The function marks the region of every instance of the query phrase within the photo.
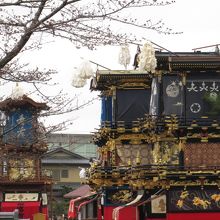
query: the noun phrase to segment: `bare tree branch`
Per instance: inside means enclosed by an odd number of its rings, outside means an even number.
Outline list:
[[[43,112],[40,116],[45,117],[69,113],[85,107],[91,104],[95,99],[88,100],[82,103],[78,103],[78,94],[70,98],[61,90],[57,90],[58,92],[54,95],[43,92],[44,86],[51,82],[51,80],[56,71],[52,70],[42,70],[39,68],[30,69],[27,64],[22,64],[18,58],[22,54],[28,51],[41,48],[45,40],[52,37],[66,39],[73,43],[78,48],[83,46],[93,50],[96,46],[107,45],[118,45],[122,43],[137,41],[138,37],[128,31],[122,32],[116,31],[113,27],[114,23],[126,26],[126,31],[128,26],[144,29],[153,30],[159,33],[166,34],[177,34],[180,32],[174,32],[171,28],[167,28],[161,20],[154,22],[149,18],[145,17],[138,19],[132,16],[126,16],[126,12],[132,9],[139,10],[146,7],[159,6],[165,6],[174,3],[174,1],[148,0],[64,0],[60,1],[54,0],[0,0],[0,77],[4,84],[6,81],[19,82],[25,82],[33,86],[32,94],[39,97],[52,108],[47,112]],[[63,128],[71,122],[67,121],[52,127],[52,131]]]
[[[127,9],[152,6],[164,6],[173,3],[168,1],[164,2],[155,0],[150,1],[142,0],[126,0],[128,1],[118,0],[86,1],[74,0],[65,0],[61,1],[51,0],[27,1],[29,0],[18,0],[14,1],[8,1],[0,2],[0,8],[3,13],[3,15],[0,21],[0,34],[1,42],[5,42],[5,49],[2,48],[3,53],[0,53],[0,70],[19,54],[27,45],[31,45],[35,41],[39,40],[32,37],[38,33],[47,33],[53,36],[57,36],[68,39],[78,45],[86,46],[92,49],[97,45],[116,44],[127,41],[131,41],[134,39],[130,39],[130,33],[119,34],[114,32],[110,25],[112,21],[134,26],[141,28],[154,30],[160,33],[171,33],[175,34],[179,32],[171,32],[170,28],[164,28],[164,24],[160,21],[158,23],[154,23],[149,19],[144,23],[142,24],[135,19],[126,20],[121,12]],[[15,10],[18,6],[21,10]],[[95,34],[91,32],[95,30]]]

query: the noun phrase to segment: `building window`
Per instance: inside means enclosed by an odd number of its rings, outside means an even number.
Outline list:
[[[69,177],[68,172],[68,170],[62,170],[61,173],[61,177],[64,178],[68,178]]]
[[[60,170],[52,170],[52,176],[53,180],[58,181],[60,181]]]

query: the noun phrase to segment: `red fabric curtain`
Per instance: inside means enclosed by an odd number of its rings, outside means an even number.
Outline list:
[[[112,215],[113,209],[116,207],[109,206],[105,206],[104,209],[104,220],[112,220]]]
[[[20,210],[19,211],[19,217],[22,218],[30,218],[32,220],[35,213],[39,213],[40,206],[40,202],[2,202],[1,205],[1,211],[4,212],[12,212],[16,209]]]
[[[119,212],[119,220],[128,220],[129,217],[129,220],[138,220],[139,218],[137,217],[138,215],[137,207],[131,206],[129,206],[125,208],[120,211]]]
[[[43,206],[42,209],[42,213],[46,215],[46,220],[48,220],[48,207],[47,206]]]
[[[166,218],[147,218],[146,216],[146,220],[166,220]]]
[[[119,218],[117,219],[122,220],[138,220],[138,218],[136,218],[137,212],[137,207],[129,206],[127,207],[126,207],[120,210],[119,214]],[[117,207],[107,206],[105,207],[104,208],[104,220],[112,220],[112,217],[113,209]]]
[[[220,213],[168,213],[167,216],[167,220],[220,220]]]
[[[28,218],[33,219],[33,215],[37,213],[39,213],[40,209],[40,202],[24,202],[24,217],[22,218]]]
[[[4,212],[13,212],[16,208],[17,210],[17,202],[2,202],[1,205],[1,211]]]

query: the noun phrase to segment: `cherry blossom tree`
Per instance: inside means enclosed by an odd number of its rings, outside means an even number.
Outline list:
[[[64,108],[70,104],[72,100],[63,98],[60,93],[56,98],[46,96],[40,89],[37,83],[49,83],[52,76],[57,71],[51,70],[47,70],[43,71],[38,69],[29,69],[28,64],[24,64],[19,61],[19,57],[24,53],[30,50],[39,49],[43,47],[48,38],[60,38],[68,40],[74,44],[76,48],[85,47],[93,50],[96,46],[109,45],[118,45],[124,43],[130,43],[138,40],[135,35],[128,32],[119,32],[115,31],[114,26],[119,24],[126,26],[131,26],[148,30],[153,30],[159,33],[166,34],[178,34],[165,26],[161,19],[157,22],[153,23],[151,19],[144,17],[140,20],[134,16],[128,16],[127,11],[135,10],[136,11],[145,7],[150,11],[150,6],[165,6],[174,3],[174,1],[144,0],[0,0],[0,77],[6,81],[25,82],[32,83],[37,93],[41,95],[44,101],[51,102],[58,105],[51,112],[51,114],[60,114]],[[78,106],[72,106],[65,111],[67,112],[74,111]]]
[[[98,45],[115,44],[128,41],[135,40],[135,37],[127,33],[115,33],[111,26],[111,22],[118,22],[123,23],[126,25],[131,25],[146,29],[151,29],[161,33],[170,33],[173,31],[168,28],[164,28],[164,24],[161,20],[154,24],[150,19],[139,21],[132,17],[123,17],[122,11],[133,8],[137,10],[141,7],[154,6],[165,6],[174,2],[166,2],[154,0],[150,1],[142,0],[58,0],[0,0],[0,7],[1,16],[0,21],[0,36],[1,42],[0,65],[1,75],[7,73],[8,70],[6,65],[8,64],[20,53],[30,49],[42,46],[44,39],[50,35],[67,39],[74,43],[76,47],[85,46],[91,49]]]

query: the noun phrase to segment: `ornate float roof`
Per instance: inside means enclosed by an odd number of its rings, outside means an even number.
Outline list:
[[[218,53],[212,52],[199,52],[201,51],[193,52],[177,52],[173,53],[167,52],[161,52],[157,51],[156,53],[157,65],[157,70],[180,71],[220,71],[220,56]]]
[[[220,54],[213,52],[202,52],[198,51],[194,52],[164,52],[156,51],[155,55],[157,60],[157,71],[167,71],[172,73],[179,72],[216,72],[220,71]],[[151,81],[152,74],[146,71],[134,70],[98,70],[95,77],[92,80],[90,86],[91,90],[108,90],[111,86],[120,87],[129,87],[130,84],[134,88],[135,83],[137,88],[139,84],[143,86],[143,85],[148,86]]]
[[[92,79],[90,88],[92,89],[90,90],[104,90],[108,89],[113,86],[119,87],[124,85],[125,86],[129,86],[132,82],[132,87],[135,87],[134,83],[138,88],[138,84],[142,84],[142,88],[144,84],[147,88],[149,84],[150,81],[151,83],[151,78],[150,74],[146,71],[134,70],[97,70],[95,78]]]
[[[23,106],[26,105],[32,106],[39,110],[47,110],[50,108],[45,104],[47,103],[42,103],[36,102],[32,99],[25,95],[24,94],[21,98],[17,99],[8,98],[5,100],[1,102],[0,103],[0,110],[5,111],[10,109],[10,108]]]

